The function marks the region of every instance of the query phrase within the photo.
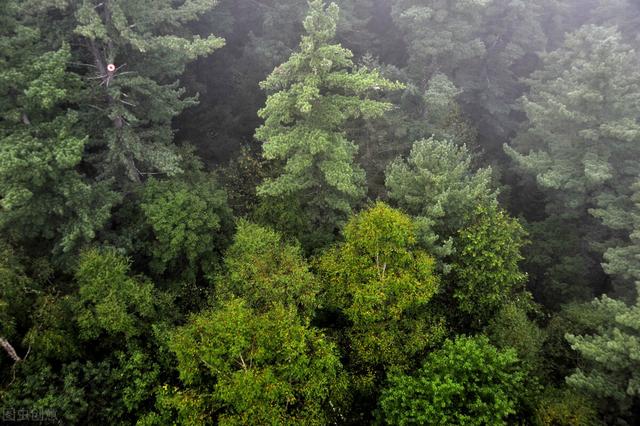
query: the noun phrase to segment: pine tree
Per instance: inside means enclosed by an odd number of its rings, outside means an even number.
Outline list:
[[[621,241],[606,250],[604,254],[604,270],[609,274],[622,279],[628,282],[640,283],[640,181],[632,186],[633,194],[631,200],[634,204],[632,209],[628,211],[617,211],[617,217],[626,219],[624,222],[625,228],[630,230],[628,241]]]
[[[94,239],[96,232],[102,228],[110,216],[111,206],[120,198],[110,190],[107,182],[93,183],[80,169],[88,139],[81,126],[78,102],[84,87],[78,76],[69,71],[71,59],[70,46],[65,43],[52,50],[45,37],[35,25],[34,21],[16,1],[2,3],[0,12],[0,228],[5,238],[16,244],[27,246],[34,256],[55,253],[55,260],[62,260],[77,253],[78,249]]]
[[[420,225],[421,242],[435,254],[445,255],[450,253],[451,238],[471,220],[478,205],[489,207],[497,205],[497,194],[491,184],[491,169],[487,168],[474,171],[472,164],[472,157],[466,146],[459,146],[451,141],[432,139],[416,141],[407,160],[399,158],[389,165],[386,175],[386,185],[390,199],[407,212],[416,217]]]
[[[438,73],[446,75],[462,90],[461,101],[465,109],[480,127],[488,150],[499,148],[494,139],[504,140],[518,123],[511,114],[516,108],[515,102],[525,89],[519,78],[527,74],[535,63],[530,61],[531,55],[543,50],[546,42],[540,22],[543,1],[514,2],[507,0],[454,0],[450,1],[428,0],[397,0],[393,6],[393,18],[403,33],[409,55],[408,71],[417,86],[424,89],[431,78]]]
[[[624,245],[633,229],[633,213],[632,187],[640,174],[637,164],[640,153],[640,76],[636,54],[630,46],[622,42],[619,32],[614,28],[585,26],[569,36],[562,47],[545,58],[544,68],[533,75],[531,93],[523,99],[524,109],[529,119],[529,126],[514,140],[514,148],[506,146],[506,151],[521,169],[535,176],[537,183],[548,195],[550,202],[547,209],[549,214],[578,222],[583,233],[582,238],[599,255],[609,247]],[[607,228],[603,229],[593,218],[599,219]],[[586,251],[581,255],[587,257],[591,254]]]
[[[594,397],[601,406],[601,410],[608,414],[607,423],[624,420],[632,422],[640,407],[640,287],[639,285],[635,304],[630,306],[621,301],[604,296],[592,302],[588,309],[599,316],[600,320],[597,324],[597,333],[589,335],[579,335],[567,334],[566,338],[573,349],[581,355],[585,362],[581,364],[575,373],[566,378],[569,385]]]
[[[77,21],[74,31],[82,40],[84,45],[83,56],[94,66],[95,74],[86,76],[93,82],[93,89],[88,100],[97,111],[93,116],[98,125],[91,123],[91,127],[97,130],[93,144],[100,153],[98,166],[107,176],[125,177],[136,182],[150,174],[160,173],[172,175],[181,172],[179,157],[172,142],[171,120],[186,108],[196,103],[196,97],[185,97],[185,89],[181,88],[176,78],[180,76],[189,62],[209,54],[224,45],[224,39],[210,35],[204,38],[189,33],[187,25],[209,11],[217,4],[217,0],[188,0],[177,5],[169,0],[87,0],[77,3],[71,3],[65,13],[73,14]]]
[[[354,206],[364,195],[364,172],[353,162],[357,147],[345,137],[344,127],[348,120],[361,117],[366,119],[379,117],[392,106],[388,103],[375,100],[376,92],[401,87],[383,78],[376,72],[354,67],[351,52],[336,44],[330,44],[335,35],[339,9],[334,3],[325,9],[322,0],[314,0],[309,3],[310,11],[304,22],[306,33],[302,38],[298,51],[291,56],[288,61],[276,68],[260,86],[270,93],[265,106],[258,114],[266,121],[256,132],[256,138],[264,143],[263,150],[266,159],[284,161],[285,165],[276,177],[263,182],[257,190],[261,196],[278,198],[297,197],[310,220],[309,231],[322,230],[330,235],[343,222]]]

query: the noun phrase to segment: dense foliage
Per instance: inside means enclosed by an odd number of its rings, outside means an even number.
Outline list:
[[[640,417],[640,52],[640,2],[631,0],[275,0],[1,0],[0,5],[0,411],[3,423],[190,425],[426,424],[431,425],[634,425]]]

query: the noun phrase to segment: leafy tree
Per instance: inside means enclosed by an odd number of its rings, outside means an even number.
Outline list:
[[[192,317],[189,322],[171,334],[169,346],[177,357],[180,376],[183,386],[176,388],[166,387],[160,390],[158,405],[162,408],[156,416],[148,419],[148,423],[166,424],[171,409],[176,411],[175,417],[181,422],[189,424],[215,423],[225,425],[256,424],[325,424],[335,417],[344,395],[346,382],[334,345],[328,342],[323,335],[300,322],[295,310],[278,305],[263,313],[252,310],[242,299],[232,299],[222,304],[219,308],[206,310]]]
[[[526,380],[526,375],[518,366],[518,359],[514,350],[509,349],[501,351],[492,346],[486,337],[469,337],[461,336],[453,340],[447,340],[442,348],[428,355],[422,368],[413,376],[398,374],[389,376],[389,387],[383,391],[380,400],[381,419],[387,424],[396,425],[420,424],[441,425],[507,425],[510,417],[518,412],[521,397]]]
[[[9,241],[28,247],[35,256],[55,253],[55,260],[67,260],[93,239],[109,218],[111,208],[118,199],[105,182],[93,184],[80,169],[87,138],[79,127],[79,116],[75,105],[84,87],[79,78],[68,70],[71,59],[70,47],[66,43],[50,51],[38,29],[26,24],[22,9],[15,1],[7,1],[1,6],[0,31],[0,185],[0,229]]]
[[[247,305],[259,311],[267,310],[278,304],[299,309],[300,313],[307,317],[311,316],[318,304],[317,295],[320,289],[318,282],[311,272],[299,246],[285,241],[280,234],[272,230],[244,221],[240,221],[233,243],[226,252],[224,262],[227,272],[216,284],[216,290],[219,298],[241,297],[246,301]]]
[[[594,426],[602,424],[598,419],[597,412],[593,406],[592,401],[587,397],[569,389],[557,389],[549,387],[544,393],[537,407],[535,417],[535,421],[542,426],[560,425],[563,426]]]
[[[7,379],[8,367],[14,368],[17,358],[22,359],[29,348],[22,350],[22,337],[31,325],[33,308],[41,291],[42,283],[29,277],[27,269],[22,263],[27,259],[18,255],[14,249],[4,242],[0,241],[0,351],[0,380]]]
[[[181,272],[176,275],[189,282],[194,282],[201,273],[211,274],[218,263],[222,252],[228,241],[232,221],[225,191],[219,187],[212,176],[197,171],[178,178],[159,180],[152,178],[146,182],[142,195],[140,204],[146,224],[151,227],[153,236],[149,244],[152,257],[151,265],[154,272],[162,275],[167,269]]]
[[[590,395],[598,401],[610,422],[626,420],[632,422],[640,406],[640,384],[638,355],[640,351],[640,288],[638,288],[638,298],[635,304],[630,307],[621,301],[609,298],[605,295],[591,303],[590,309],[598,314],[597,333],[582,335],[567,334],[566,338],[573,350],[578,351],[584,361],[575,372],[566,379],[569,385]]]
[[[542,350],[546,335],[536,322],[529,318],[529,313],[535,309],[531,300],[523,297],[517,300],[504,304],[489,324],[485,331],[492,344],[500,349],[512,348],[516,350],[518,357],[521,361],[524,369],[540,376],[543,370],[544,363]]]
[[[75,275],[79,288],[77,303],[75,313],[80,332],[80,337],[85,340],[96,339],[103,333],[113,336],[120,335],[126,338],[133,337],[140,333],[142,324],[155,316],[154,297],[154,285],[148,282],[142,282],[128,276],[130,265],[126,258],[111,250],[100,251],[95,249],[83,254]]]
[[[326,251],[319,259],[317,265],[321,278],[327,287],[327,305],[348,320],[344,334],[346,338],[345,349],[351,369],[365,392],[370,392],[372,386],[386,368],[409,369],[423,352],[439,340],[443,333],[443,324],[438,318],[434,318],[428,304],[438,289],[439,280],[434,271],[435,265],[434,259],[416,247],[415,225],[408,216],[381,203],[377,203],[369,209],[351,218],[344,230],[344,242]]]
[[[472,158],[465,146],[459,146],[449,141],[442,141],[432,138],[416,142],[408,158],[395,160],[388,168],[386,182],[389,198],[401,208],[416,217],[421,226],[421,242],[438,254],[444,255],[450,253],[450,243],[449,238],[468,223],[478,205],[489,206],[497,205],[496,193],[491,187],[491,170],[487,168],[474,171],[472,165]]]
[[[77,290],[61,295],[60,289],[69,290],[70,285],[60,285],[58,291],[41,292],[31,314],[31,326],[21,344],[28,348],[28,353],[15,368],[14,385],[0,391],[0,409],[46,410],[56,413],[59,421],[71,424],[93,424],[97,423],[130,424],[145,411],[153,395],[152,390],[157,384],[161,369],[167,367],[157,350],[152,327],[160,322],[160,318],[170,318],[167,296],[155,290],[154,286],[143,278],[131,276],[129,261],[113,250],[101,250],[93,249],[81,255],[75,275]]]
[[[516,294],[522,291],[527,276],[519,269],[519,263],[522,259],[521,250],[524,243],[525,232],[517,220],[511,218],[504,212],[495,208],[488,209],[480,207],[474,220],[470,225],[460,230],[454,242],[454,253],[452,257],[452,295],[459,312],[464,316],[463,323],[468,322],[472,328],[485,324],[503,304],[507,302]]]
[[[330,235],[350,212],[354,204],[363,197],[364,172],[353,163],[357,147],[345,137],[344,126],[348,120],[362,117],[367,119],[379,117],[392,106],[388,103],[372,99],[377,91],[397,89],[401,86],[383,78],[376,72],[362,68],[354,69],[351,52],[336,44],[330,44],[335,35],[339,9],[334,3],[325,10],[322,0],[314,0],[309,3],[310,11],[304,22],[306,33],[302,38],[299,49],[283,64],[276,68],[260,86],[270,93],[265,106],[258,114],[266,121],[256,132],[256,138],[264,143],[263,150],[266,159],[287,161],[279,175],[262,183],[257,190],[261,196],[280,198],[295,194],[310,219],[309,232],[321,231]]]

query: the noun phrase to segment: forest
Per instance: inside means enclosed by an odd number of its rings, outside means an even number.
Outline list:
[[[640,425],[640,0],[0,0],[0,409],[3,424],[116,425]]]

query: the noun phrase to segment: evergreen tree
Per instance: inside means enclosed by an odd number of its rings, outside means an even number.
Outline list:
[[[79,78],[68,70],[71,60],[70,46],[65,43],[50,51],[45,35],[31,25],[23,8],[13,1],[7,1],[0,8],[0,230],[10,242],[30,248],[34,256],[55,253],[54,260],[67,260],[93,239],[109,218],[111,208],[118,199],[105,182],[93,184],[80,169],[88,138],[79,125],[78,102],[84,87]]]
[[[640,78],[637,56],[630,46],[623,43],[617,29],[592,26],[585,26],[568,37],[563,47],[548,55],[543,69],[535,73],[531,81],[533,91],[522,100],[530,123],[514,142],[514,148],[506,146],[507,151],[521,169],[534,175],[538,184],[550,197],[548,213],[580,222],[583,231],[583,240],[599,253],[617,243],[608,239],[626,240],[632,229],[632,186],[638,178],[637,158],[640,158],[640,122]],[[598,224],[590,221],[589,215],[601,220],[610,232],[599,228]]]
[[[336,44],[330,44],[335,35],[339,9],[334,3],[325,9],[322,0],[314,0],[309,3],[310,11],[304,22],[306,32],[297,51],[283,64],[276,68],[260,86],[270,93],[265,106],[258,114],[266,121],[256,132],[256,138],[264,143],[263,148],[265,158],[284,161],[285,165],[276,177],[263,182],[258,189],[259,194],[266,197],[285,198],[295,195],[309,218],[308,232],[331,234],[346,219],[352,208],[364,195],[364,172],[353,162],[357,149],[344,135],[344,125],[349,119],[379,117],[392,106],[388,103],[375,100],[374,95],[379,91],[395,89],[401,87],[381,77],[377,73],[363,68],[355,69],[350,51]]]
[[[600,317],[596,333],[584,335],[567,334],[566,338],[573,349],[577,351],[585,361],[576,371],[566,379],[569,385],[592,396],[600,405],[601,410],[607,413],[607,423],[632,424],[640,409],[640,287],[638,287],[638,297],[634,305],[629,306],[622,302],[605,296],[592,302],[589,308]],[[619,423],[624,420],[631,423]]]
[[[633,194],[631,200],[634,204],[632,209],[627,211],[615,210],[616,215],[609,216],[612,218],[623,219],[621,225],[630,230],[629,239],[618,242],[618,244],[607,249],[604,254],[605,263],[603,265],[605,271],[609,274],[622,279],[628,282],[640,283],[640,182],[636,182],[632,187]]]
[[[224,40],[211,34],[204,37],[189,32],[187,25],[209,11],[217,4],[217,0],[190,0],[178,3],[167,0],[112,0],[106,1],[89,0],[69,3],[65,13],[74,15],[77,21],[74,33],[81,37],[84,45],[84,56],[95,68],[95,73],[89,77],[94,84],[88,101],[98,108],[91,127],[99,131],[92,134],[94,148],[100,155],[97,165],[107,176],[124,177],[136,182],[151,174],[162,173],[173,175],[181,172],[178,154],[172,142],[171,120],[186,108],[196,103],[196,97],[184,97],[185,91],[176,79],[184,70],[186,64],[223,46]]]
[[[445,73],[462,91],[461,100],[466,109],[480,126],[487,151],[499,148],[494,139],[503,140],[514,130],[517,123],[512,113],[516,108],[515,102],[526,88],[519,81],[521,76],[528,74],[535,64],[531,56],[544,49],[546,41],[539,21],[544,1],[515,2],[504,0],[459,0],[451,1],[427,0],[399,0],[394,3],[393,14],[395,21],[402,31],[409,51],[409,72],[416,84],[424,89],[428,81],[437,73]]]
[[[488,207],[497,205],[496,193],[491,186],[491,169],[487,168],[474,171],[472,165],[472,157],[465,146],[458,146],[451,141],[431,139],[416,142],[407,160],[399,158],[388,167],[386,182],[389,198],[405,211],[416,217],[420,225],[422,242],[435,253],[442,255],[450,254],[451,249],[451,238],[471,220],[478,205]]]

